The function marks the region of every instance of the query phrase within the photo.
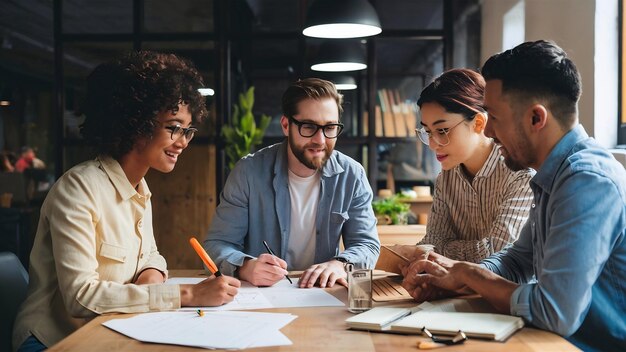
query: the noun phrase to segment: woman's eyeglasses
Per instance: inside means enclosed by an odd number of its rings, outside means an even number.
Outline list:
[[[450,143],[449,134],[450,131],[466,120],[462,119],[459,123],[449,128],[445,128],[435,129],[435,132],[431,131],[427,131],[424,126],[415,130],[419,138],[425,145],[429,145],[432,138],[438,145],[442,146],[446,146]]]
[[[195,134],[198,130],[197,129],[192,127],[186,128],[185,128],[180,125],[176,125],[174,126],[167,126],[164,128],[170,131],[171,131],[171,139],[173,140],[177,140],[184,135],[187,142],[190,142],[193,138]]]

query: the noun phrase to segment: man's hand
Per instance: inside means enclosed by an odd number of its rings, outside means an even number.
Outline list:
[[[163,284],[166,278],[164,274],[160,271],[153,268],[149,268],[142,271],[137,278],[134,283],[138,285],[155,284]]]
[[[459,263],[459,261],[453,260],[442,255],[434,252],[433,250],[432,252],[430,252],[427,259],[434,262],[447,269],[450,269],[454,264]]]
[[[333,259],[327,262],[313,265],[305,271],[304,271],[299,280],[299,288],[309,288],[314,286],[318,281],[320,288],[333,287],[335,283],[337,283],[347,287],[347,275],[344,269],[344,263]]]
[[[470,293],[466,286],[457,276],[460,270],[447,269],[437,263],[427,260],[418,260],[403,268],[404,279],[402,285],[416,301],[423,301],[453,296],[462,293]],[[466,263],[460,262],[456,262],[453,267],[456,265],[461,266]]]
[[[239,270],[239,277],[243,280],[247,281],[256,286],[271,286],[282,279],[288,274],[287,267],[287,263],[283,260],[275,256],[265,253],[254,259],[246,259]]]
[[[195,285],[180,285],[181,297],[181,306],[219,306],[231,302],[237,293],[241,284],[238,279],[223,275],[218,277],[212,276]]]

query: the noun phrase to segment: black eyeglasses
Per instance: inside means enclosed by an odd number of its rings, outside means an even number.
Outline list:
[[[343,131],[344,125],[340,123],[329,124],[325,125],[319,125],[314,123],[306,122],[302,122],[297,120],[292,117],[289,117],[289,120],[293,122],[298,127],[298,131],[301,136],[306,138],[313,137],[317,133],[319,129],[322,129],[323,134],[326,138],[333,139],[338,137],[341,133]]]
[[[432,339],[432,341],[436,343],[440,343],[445,345],[449,345],[462,344],[468,339],[466,335],[463,331],[459,330],[455,336],[447,338],[443,338],[434,336],[426,327],[421,328],[422,333]]]
[[[177,140],[182,136],[184,135],[187,142],[190,142],[193,138],[195,134],[198,130],[197,129],[192,127],[186,128],[185,128],[180,125],[176,125],[174,126],[167,126],[164,128],[170,131],[171,131],[171,139],[173,140]]]

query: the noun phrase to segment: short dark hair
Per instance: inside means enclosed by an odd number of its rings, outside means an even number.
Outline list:
[[[542,40],[522,43],[514,48],[492,56],[485,63],[481,71],[486,80],[502,80],[502,94],[514,94],[519,102],[535,99],[545,100],[547,107],[561,126],[566,127],[570,126],[576,121],[578,113],[577,103],[580,97],[582,88],[580,75],[573,61],[567,57],[566,52],[553,42]]]
[[[193,64],[172,54],[166,54],[147,51],[134,51],[126,54],[116,60],[97,66],[89,76],[87,83],[87,94],[85,108],[86,118],[81,128],[81,133],[88,143],[92,144],[100,154],[105,154],[117,158],[127,154],[133,147],[139,138],[152,136],[155,129],[158,125],[157,114],[166,111],[177,112],[179,103],[186,104],[194,121],[199,122],[208,115],[204,99],[197,89],[203,87],[203,80]]]
[[[343,95],[338,92],[335,85],[329,81],[317,78],[305,78],[307,79],[298,80],[287,88],[282,97],[282,111],[284,116],[291,117],[298,114],[297,104],[306,99],[313,99],[318,100],[326,98],[331,98],[335,100],[338,108],[339,116],[341,116],[343,109]]]
[[[476,114],[481,112],[485,112],[483,108],[485,81],[481,75],[474,71],[467,69],[453,69],[445,72],[436,78],[427,86],[423,89],[416,104],[421,108],[422,104],[434,102],[442,106],[448,112],[461,114],[467,120],[473,120]]]

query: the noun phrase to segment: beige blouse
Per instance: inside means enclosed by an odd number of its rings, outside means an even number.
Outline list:
[[[470,182],[460,165],[450,170],[442,171],[436,181],[432,207],[427,226],[427,232],[421,244],[434,244],[436,252],[452,259],[474,262],[478,262],[501,249],[506,245],[515,241],[527,219],[533,197],[529,182],[535,172],[530,169],[515,172],[508,168],[499,152],[499,146],[495,145],[482,168]]]
[[[49,348],[99,314],[113,312],[131,313],[180,308],[179,285],[136,285],[132,283],[144,269],[155,268],[167,275],[165,259],[158,252],[153,234],[150,192],[143,178],[137,190],[132,187],[118,162],[110,157],[101,157],[94,160],[85,162],[71,169],[58,180],[42,205],[38,228],[30,258],[28,297],[21,307],[14,325],[13,345],[16,349],[31,333]]]

